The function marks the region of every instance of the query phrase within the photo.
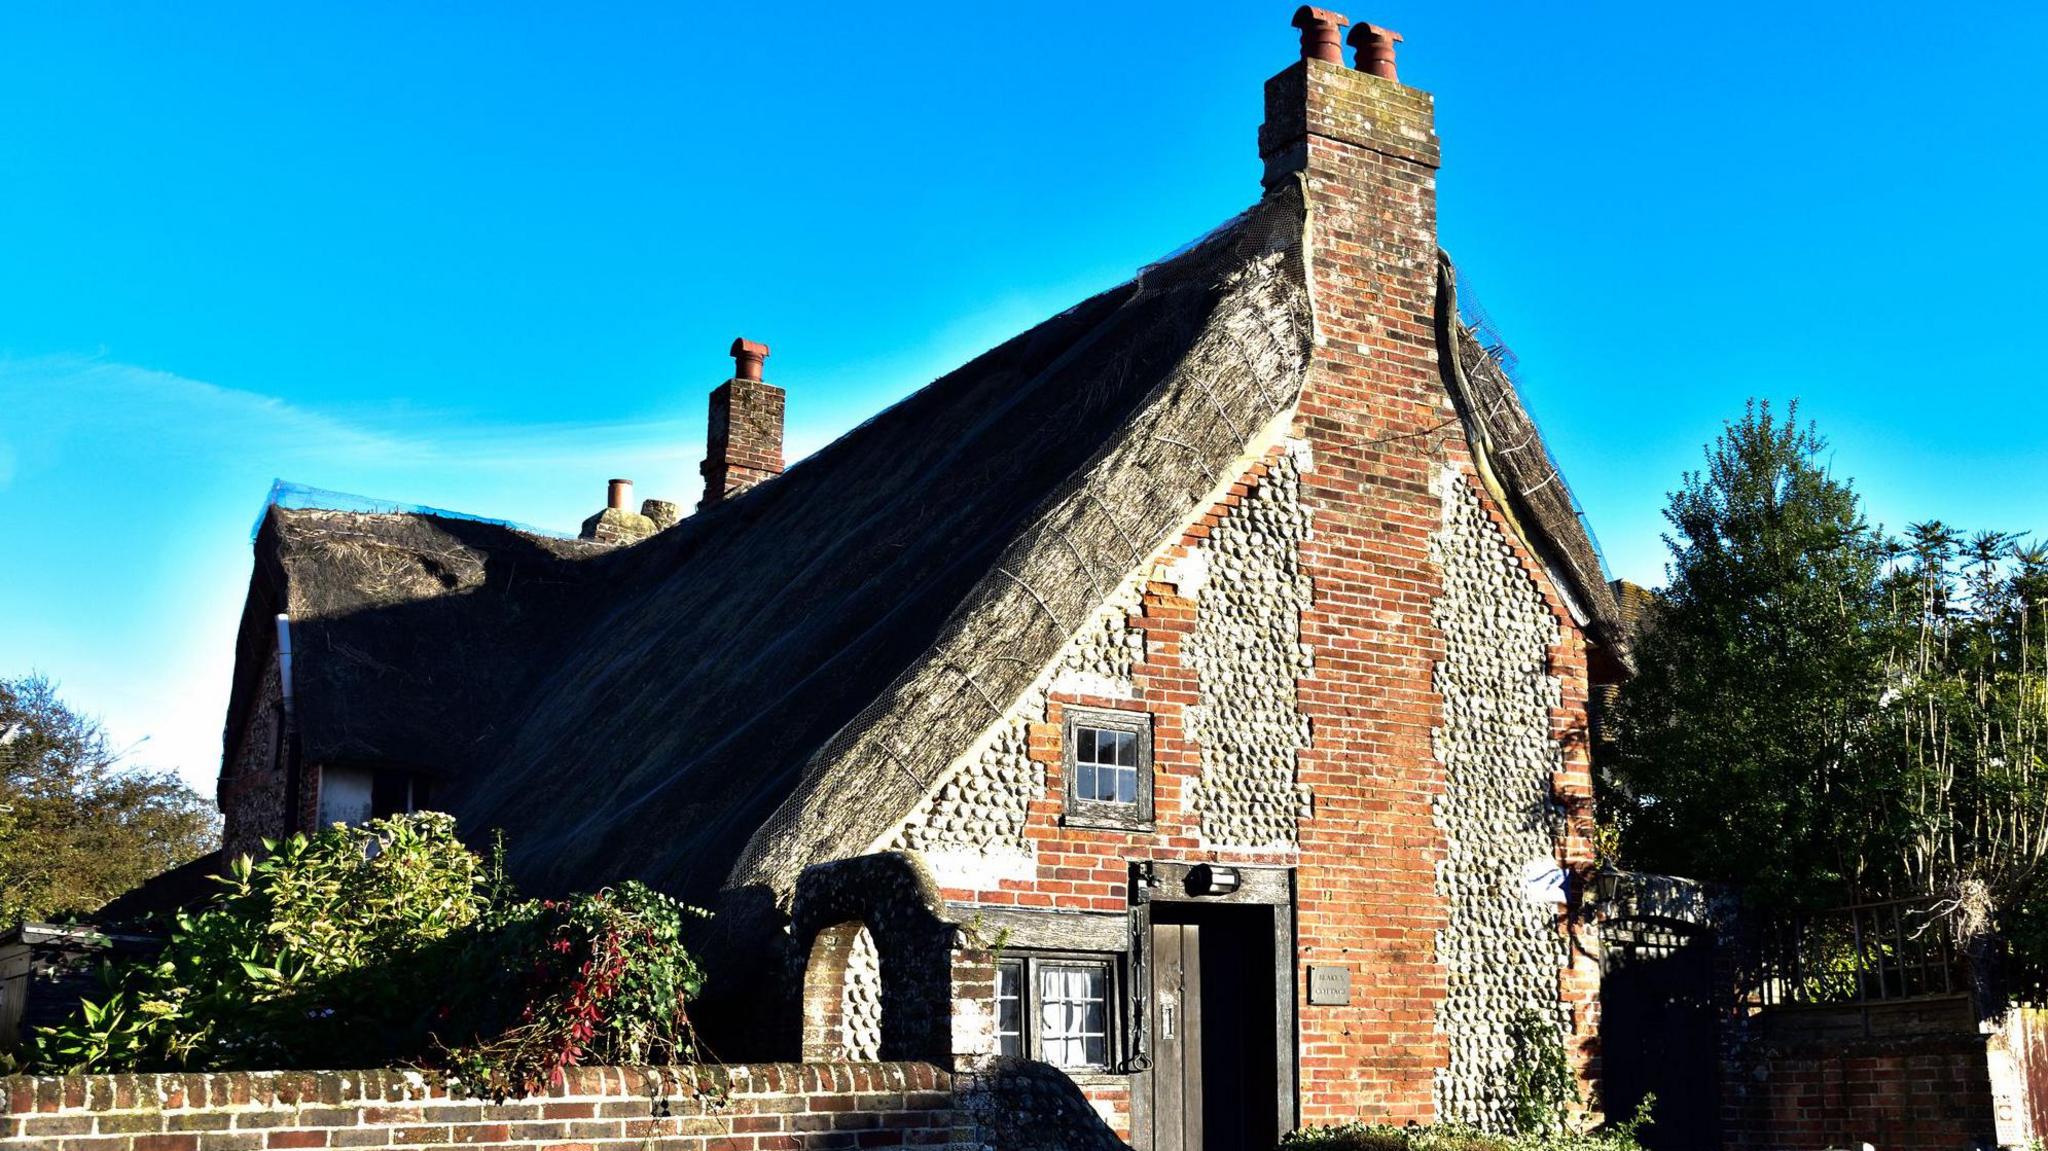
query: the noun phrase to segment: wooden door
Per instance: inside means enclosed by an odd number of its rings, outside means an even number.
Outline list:
[[[1152,985],[1151,1002],[1154,1061],[1151,1076],[1152,1151],[1202,1151],[1204,1095],[1201,1020],[1201,955],[1199,925],[1191,923],[1155,923],[1152,928]]]

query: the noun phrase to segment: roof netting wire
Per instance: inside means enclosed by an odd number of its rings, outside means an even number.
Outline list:
[[[419,515],[489,524],[530,534],[558,538],[573,538],[564,533],[546,530],[513,521],[428,506],[345,493],[280,479],[274,479],[251,531],[251,540],[255,539],[270,508],[274,506],[292,510],[325,510],[360,514]]]
[[[1529,402],[1529,390],[1519,370],[1519,360],[1480,301],[1469,276],[1462,268],[1454,265],[1457,307],[1460,319],[1487,355],[1515,388],[1527,417],[1547,443],[1555,442],[1545,433]],[[1604,550],[1585,511],[1560,471],[1554,471],[1552,481],[1565,491],[1573,510],[1593,547],[1604,570],[1611,571]]]

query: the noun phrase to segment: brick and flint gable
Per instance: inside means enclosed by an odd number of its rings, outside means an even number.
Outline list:
[[[918,852],[958,913],[1012,909],[1119,914],[1131,907],[1132,865],[1153,861],[1293,869],[1300,1121],[1502,1120],[1514,1017],[1535,1010],[1564,1028],[1581,1072],[1590,1074],[1598,971],[1592,945],[1566,905],[1526,896],[1526,879],[1546,869],[1588,870],[1591,782],[1585,735],[1588,636],[1538,543],[1483,481],[1473,435],[1450,391],[1440,338],[1434,186],[1437,156],[1428,94],[1337,64],[1305,59],[1270,82],[1263,150],[1272,186],[1304,189],[1306,256],[1317,337],[1296,404],[1245,449],[1239,473],[1191,506],[1179,531],[1098,600],[1059,651],[947,767],[916,807],[867,847]],[[1076,708],[1146,716],[1153,732],[1152,827],[1100,828],[1067,818],[1063,721]],[[1351,1005],[1310,1005],[1303,973],[1311,963],[1350,970]],[[1129,1089],[1112,1081],[1084,1084],[1103,1112],[1128,1131]]]

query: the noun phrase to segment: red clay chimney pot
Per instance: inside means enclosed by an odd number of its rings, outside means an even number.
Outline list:
[[[770,355],[770,348],[765,344],[738,337],[733,343],[729,353],[736,361],[735,378],[756,381],[762,380],[763,361]]]
[[[608,484],[608,506],[613,509],[628,510],[631,502],[633,485],[631,480],[624,478],[612,478]]]
[[[1301,30],[1301,55],[1303,59],[1317,59],[1341,65],[1343,61],[1341,42],[1341,27],[1350,22],[1343,14],[1310,6],[1303,6],[1293,15],[1292,26]]]
[[[1348,38],[1349,44],[1356,49],[1356,68],[1375,76],[1396,81],[1395,45],[1403,40],[1402,35],[1393,30],[1368,23],[1361,23],[1354,27]]]

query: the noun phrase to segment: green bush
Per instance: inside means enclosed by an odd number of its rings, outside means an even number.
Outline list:
[[[688,909],[636,882],[560,901],[519,900],[495,868],[461,845],[450,816],[424,813],[290,838],[259,861],[237,860],[212,904],[176,917],[165,949],[154,959],[109,971],[107,997],[84,1003],[74,1019],[36,1035],[29,1066],[42,1071],[213,1070],[405,1065],[434,1070],[473,1094],[532,1094],[577,1062],[670,1062],[693,1054],[686,1004],[701,988],[703,976],[681,942]]]
[[[1297,1130],[1284,1138],[1280,1146],[1291,1151],[1643,1151],[1635,1133],[1647,1118],[1647,1105],[1632,1120],[1595,1132],[1558,1131],[1544,1134],[1498,1135],[1458,1126],[1395,1126],[1359,1123]]]

